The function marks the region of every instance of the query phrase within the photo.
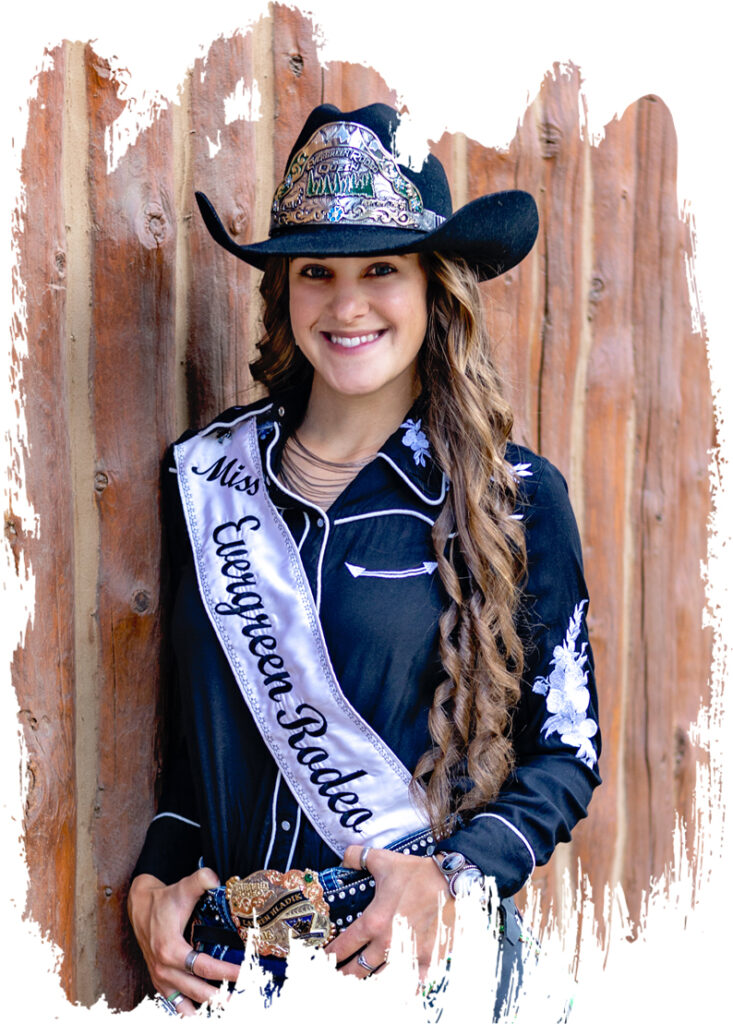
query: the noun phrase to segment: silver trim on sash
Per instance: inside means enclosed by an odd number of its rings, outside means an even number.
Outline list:
[[[344,696],[333,669],[308,581],[293,537],[270,500],[265,487],[255,419],[229,425],[225,436],[197,435],[174,448],[181,496],[194,556],[200,594],[210,620],[256,724],[300,806],[326,843],[340,855],[351,842],[382,847],[427,824],[425,816],[411,804],[408,788],[411,774]]]

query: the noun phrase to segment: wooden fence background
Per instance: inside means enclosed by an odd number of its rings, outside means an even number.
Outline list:
[[[194,186],[209,193],[230,229],[243,241],[265,236],[270,198],[293,140],[310,108],[325,99],[345,109],[395,97],[376,71],[346,64],[318,65],[312,23],[295,11],[277,6],[248,33],[218,40],[187,74],[178,101],[162,108],[110,172],[106,142],[126,102],[104,56],[81,42],[58,45],[39,78],[23,156],[24,206],[18,210],[18,289],[26,297],[28,354],[12,366],[27,421],[28,450],[23,453],[28,496],[41,521],[38,538],[11,512],[5,531],[35,573],[37,602],[33,623],[12,667],[29,755],[25,842],[31,879],[27,911],[66,951],[62,977],[70,997],[89,1003],[104,993],[113,1007],[131,1007],[147,987],[125,912],[127,882],[153,808],[160,733],[166,599],[160,588],[158,473],[163,448],[183,429],[251,396],[247,364],[257,330],[256,273],[214,246],[194,209]],[[485,288],[498,361],[507,375],[517,414],[517,436],[556,462],[567,477],[583,537],[604,733],[603,786],[573,838],[534,879],[550,895],[579,857],[599,899],[606,883],[622,882],[631,906],[671,859],[675,812],[689,817],[697,756],[687,731],[707,693],[711,640],[700,627],[704,596],[699,563],[706,555],[707,451],[715,442],[704,338],[692,330],[686,264],[691,255],[690,226],[677,215],[676,142],[671,114],[656,96],[641,97],[592,147],[579,122],[579,72],[557,66],[544,80],[507,151],[488,150],[462,135],[445,135],[431,146],[447,166],[456,206],[485,191],[521,186],[536,195],[542,218],[538,245],[522,266]],[[225,122],[224,98],[258,83],[261,118]]]

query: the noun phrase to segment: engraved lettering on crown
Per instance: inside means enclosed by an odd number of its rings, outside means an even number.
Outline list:
[[[364,126],[347,122],[336,122],[319,128],[292,160],[285,177],[274,195],[271,214],[271,233],[290,227],[335,223],[383,226],[422,231],[432,231],[446,219],[425,208],[419,190],[401,171],[393,155],[384,148],[376,135]]]

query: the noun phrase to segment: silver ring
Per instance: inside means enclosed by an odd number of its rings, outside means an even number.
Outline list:
[[[196,960],[201,953],[192,949],[186,956],[184,964],[185,969],[189,974],[195,975],[194,967]]]
[[[361,870],[368,871],[367,862],[368,853],[369,854],[373,848],[369,846],[363,846],[360,856],[360,866]]]
[[[357,962],[361,967],[367,971],[370,976],[372,974],[379,968],[371,966],[365,958],[362,952],[357,956]]]
[[[168,1001],[176,1008],[186,998],[180,991],[176,990],[167,997]]]

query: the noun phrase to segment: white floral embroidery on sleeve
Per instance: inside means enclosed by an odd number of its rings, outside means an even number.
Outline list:
[[[413,421],[411,418],[401,424],[401,428],[407,430],[401,442],[412,449],[415,463],[421,466],[425,466],[425,457],[429,452],[430,446],[427,437],[421,428],[421,420]]]
[[[590,699],[586,670],[587,659],[585,642],[578,651],[575,646],[580,632],[584,606],[588,603],[585,599],[577,605],[571,617],[563,644],[554,648],[552,662],[553,668],[548,677],[536,677],[532,691],[545,695],[547,708],[550,713],[541,730],[546,736],[558,732],[563,743],[578,748],[576,755],[591,768],[597,762],[597,755],[591,740],[598,730],[597,723],[587,717],[586,713]]]
[[[510,471],[515,478],[529,477],[533,475],[531,467],[531,463],[520,463],[515,465],[509,464]]]

